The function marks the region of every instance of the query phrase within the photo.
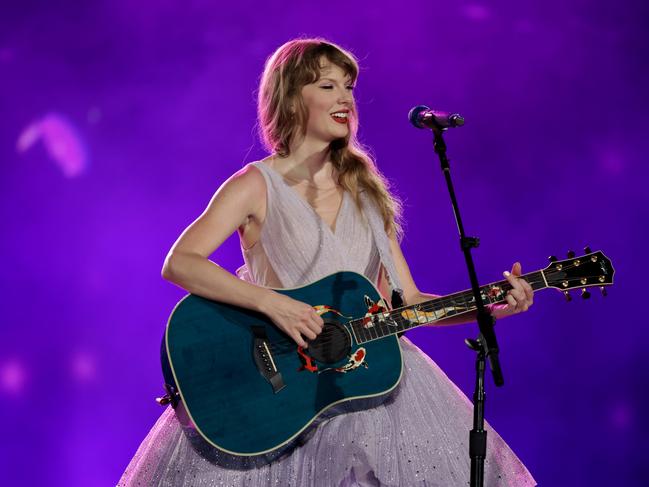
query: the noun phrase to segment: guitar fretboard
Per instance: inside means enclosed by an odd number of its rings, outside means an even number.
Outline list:
[[[399,308],[389,311],[376,313],[369,316],[351,321],[347,325],[351,327],[356,340],[359,344],[409,330],[420,326],[427,325],[455,316],[475,311],[477,307],[472,290],[466,290],[460,292],[440,297],[420,303]],[[506,279],[480,287],[480,293],[484,305],[496,304],[504,302],[508,291],[512,289],[512,285]],[[542,271],[536,271],[519,277],[528,282],[535,291],[548,287]]]

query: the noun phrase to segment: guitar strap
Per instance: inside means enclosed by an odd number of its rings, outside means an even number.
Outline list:
[[[395,298],[400,299],[403,304],[403,292],[393,257],[390,248],[390,241],[384,227],[384,223],[382,218],[374,203],[365,191],[360,191],[359,195],[365,216],[373,235],[375,243],[378,249],[381,263],[385,269],[387,281],[390,289],[392,301],[392,306],[395,307]],[[402,304],[397,304],[399,308]]]

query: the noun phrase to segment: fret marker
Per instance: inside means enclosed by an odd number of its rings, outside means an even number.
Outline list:
[[[459,306],[448,306],[441,309],[438,309],[431,312],[418,310],[416,313],[411,310],[404,310],[401,314],[402,317],[412,323],[425,324],[457,314],[467,311],[467,309]]]
[[[379,300],[378,302],[374,302],[369,296],[365,295],[364,298],[365,303],[368,309],[362,321],[362,326],[366,329],[373,328],[375,325],[386,324],[397,326],[388,315],[388,320],[385,319],[387,308],[383,299]]]
[[[501,298],[504,293],[502,288],[498,286],[491,286],[488,291],[488,295],[490,298],[494,298],[498,299]]]

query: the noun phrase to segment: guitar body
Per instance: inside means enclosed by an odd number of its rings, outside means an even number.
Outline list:
[[[351,319],[359,319],[376,310],[382,299],[375,287],[362,275],[352,272],[338,272],[306,286],[278,292],[314,306],[325,321],[324,331],[303,350],[261,314],[241,308],[216,302],[189,294],[178,303],[169,320],[163,345],[162,362],[166,382],[175,387],[199,433],[211,444],[224,452],[239,456],[263,455],[291,445],[318,416],[341,402],[373,397],[383,399],[398,385],[402,371],[402,356],[397,336],[391,335],[358,344],[353,331],[344,325]]]

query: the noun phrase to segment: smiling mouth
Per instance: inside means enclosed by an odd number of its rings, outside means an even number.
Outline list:
[[[331,114],[331,117],[338,123],[343,124],[347,124],[348,120],[349,112],[335,112]]]

